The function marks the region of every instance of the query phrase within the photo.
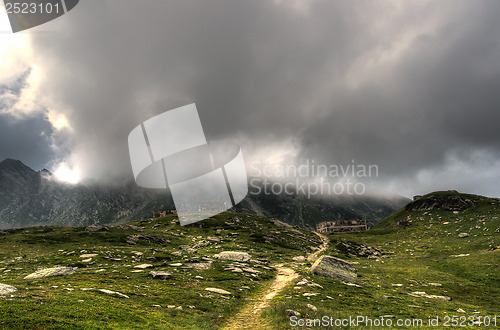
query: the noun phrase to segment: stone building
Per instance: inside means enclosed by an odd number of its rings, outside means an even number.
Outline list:
[[[354,220],[339,220],[322,222],[317,224],[317,232],[327,234],[338,232],[349,232],[366,231],[367,227],[366,220],[360,219]]]

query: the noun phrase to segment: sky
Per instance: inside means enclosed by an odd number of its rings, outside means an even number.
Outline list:
[[[4,8],[0,7],[0,158],[16,158],[36,170],[47,168],[64,180],[77,182],[90,178],[104,181],[133,178],[127,143],[128,134],[138,124],[160,113],[195,102],[208,140],[224,139],[239,143],[248,166],[257,163],[263,166],[284,166],[312,161],[328,165],[362,164],[378,166],[378,176],[364,179],[373,191],[388,192],[406,196],[450,189],[500,198],[500,36],[500,2],[485,0],[394,1],[274,0],[233,1],[205,0],[172,1],[82,0],[72,11],[55,20],[24,32],[12,34]]]

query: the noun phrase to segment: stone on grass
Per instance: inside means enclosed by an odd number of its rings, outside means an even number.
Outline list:
[[[289,309],[288,309],[285,311],[289,317],[295,316],[296,317],[301,317],[301,314],[299,312]]]
[[[355,267],[350,263],[341,259],[330,256],[324,255],[317,259],[314,263],[310,269],[312,274],[330,278],[337,279],[350,283],[356,282],[357,275],[357,271]]]
[[[206,288],[205,291],[208,291],[224,295],[231,295],[231,293],[225,290],[217,288]]]
[[[130,297],[122,293],[105,289],[99,289],[98,291],[103,293],[117,297],[124,298],[128,298]]]
[[[79,258],[86,258],[84,259],[91,258],[98,256],[98,254],[83,254],[79,256],[81,257]]]
[[[0,295],[5,295],[13,293],[13,292],[18,291],[16,290],[18,289],[13,286],[5,284],[0,284]]]
[[[141,269],[151,268],[154,266],[151,264],[142,264],[140,265],[134,266],[134,268]]]
[[[168,279],[172,277],[172,275],[171,274],[167,272],[157,271],[152,271],[148,274],[154,278],[161,279]]]
[[[35,272],[24,277],[24,279],[36,279],[54,276],[65,275],[70,275],[74,273],[79,268],[75,267],[65,267],[57,266],[57,267],[42,269]]]
[[[292,258],[294,259],[292,260],[299,262],[304,262],[308,260],[303,256],[297,256]]]
[[[423,297],[428,298],[441,300],[446,301],[451,301],[452,299],[451,297],[435,295],[430,295],[425,292],[413,292],[410,294],[408,295],[419,297]]]
[[[244,252],[230,251],[224,251],[214,255],[214,259],[215,258],[222,260],[227,260],[245,262],[250,261],[251,257],[248,253]]]
[[[317,311],[317,309],[314,305],[310,304],[307,304],[307,307],[314,311]]]

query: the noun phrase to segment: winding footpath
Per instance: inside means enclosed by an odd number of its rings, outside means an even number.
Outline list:
[[[263,310],[269,307],[272,300],[279,293],[289,284],[294,281],[299,279],[300,275],[290,266],[295,266],[295,262],[280,264],[274,266],[278,271],[276,276],[270,284],[258,294],[258,298],[252,299],[250,303],[243,307],[235,316],[231,318],[223,329],[271,329],[271,327],[265,323],[261,315]],[[316,232],[314,233],[321,238],[322,243],[318,250],[310,254],[307,258],[308,261],[315,261],[321,253],[325,251],[328,247],[329,241],[328,237]]]

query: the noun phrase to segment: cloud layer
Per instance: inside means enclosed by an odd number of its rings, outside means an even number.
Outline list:
[[[86,0],[64,17],[39,27],[24,35],[19,47],[3,50],[13,64],[0,76],[2,113],[28,125],[30,120],[42,117],[49,126],[44,128],[50,152],[40,147],[40,155],[33,162],[17,152],[18,157],[34,164],[46,162],[55,166],[63,159],[68,168],[78,169],[83,177],[114,178],[131,175],[127,145],[127,135],[139,122],[170,109],[196,101],[208,139],[235,139],[243,146],[246,159],[275,163],[303,162],[309,158],[325,164],[346,164],[352,162],[379,165],[380,176],[373,181],[374,188],[409,195],[440,189],[453,189],[499,196],[500,131],[495,127],[500,119],[500,78],[499,3],[490,1],[355,1],[164,1]],[[29,148],[2,142],[0,157],[9,154],[9,148],[29,152]],[[26,142],[33,138],[12,129],[3,135]],[[16,83],[23,74],[28,75],[16,92]]]

